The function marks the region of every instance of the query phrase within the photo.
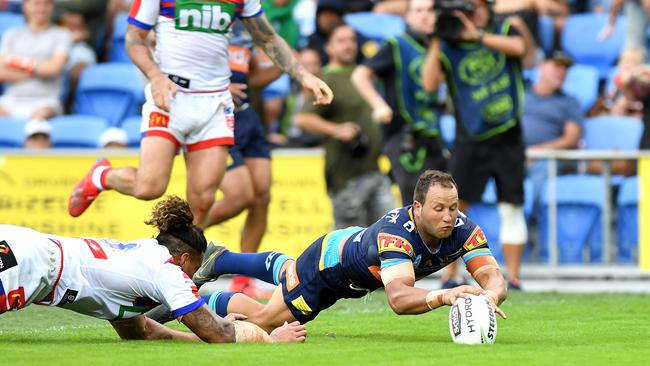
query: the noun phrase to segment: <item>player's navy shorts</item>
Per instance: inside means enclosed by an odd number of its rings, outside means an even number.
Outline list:
[[[229,170],[244,165],[244,158],[263,158],[270,159],[270,148],[265,136],[263,125],[256,111],[252,107],[248,107],[234,114],[235,120],[235,144],[229,149],[230,159],[227,169]]]
[[[321,311],[328,308],[341,298],[359,298],[366,295],[367,291],[355,287],[344,273],[339,258],[339,246],[351,235],[360,231],[360,227],[353,227],[334,231],[318,239],[307,248],[287,269],[281,279],[282,290],[285,303],[297,320],[303,323],[313,320]]]

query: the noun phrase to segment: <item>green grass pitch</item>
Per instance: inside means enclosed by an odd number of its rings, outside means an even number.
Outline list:
[[[503,307],[509,316],[508,320],[499,319],[496,345],[487,346],[462,346],[451,343],[447,323],[448,307],[420,316],[396,316],[387,307],[384,292],[375,292],[370,298],[340,302],[308,325],[308,341],[304,344],[279,345],[273,344],[238,344],[214,345],[169,341],[120,341],[108,323],[60,309],[32,306],[18,312],[6,313],[0,316],[1,365],[191,365],[238,366],[297,365],[301,366],[320,365],[522,365],[641,365],[650,363],[650,295],[622,294],[589,294],[513,293]]]

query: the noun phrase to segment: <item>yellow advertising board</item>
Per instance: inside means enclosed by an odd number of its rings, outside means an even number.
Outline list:
[[[97,156],[53,155],[0,155],[0,224],[12,224],[30,227],[43,232],[66,236],[108,237],[123,240],[151,237],[156,231],[142,222],[148,218],[155,201],[142,201],[111,191],[104,192],[80,218],[72,218],[66,213],[67,200],[73,186],[87,171]],[[260,250],[279,250],[295,257],[317,238],[332,228],[333,224],[331,205],[326,193],[324,178],[324,162],[322,154],[307,155],[285,155],[275,156],[272,163],[273,177],[268,229]],[[206,231],[206,238],[219,240],[234,250],[239,250],[239,235],[245,218],[244,214]],[[167,193],[185,197],[185,167],[182,157],[177,157]],[[113,167],[138,166],[138,159],[136,154],[132,156],[109,156]]]
[[[650,158],[644,157],[639,160],[638,166],[639,188],[638,227],[639,229],[639,265],[641,270],[645,272],[650,272],[650,227],[643,224],[649,222],[650,222]]]

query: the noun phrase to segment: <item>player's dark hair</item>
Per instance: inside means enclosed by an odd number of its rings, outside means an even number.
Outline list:
[[[194,217],[187,202],[176,196],[172,195],[157,203],[153,209],[152,214],[150,219],[145,221],[145,224],[153,226],[159,230],[159,234],[156,237],[158,243],[167,247],[172,255],[177,255],[187,251],[187,246],[202,254],[207,249],[207,242],[202,230],[193,224]]]
[[[457,185],[452,176],[448,173],[436,170],[427,170],[421,174],[418,180],[414,191],[414,195],[413,199],[423,204],[425,203],[426,195],[428,191],[431,186],[437,184],[445,188],[456,188],[457,190]]]

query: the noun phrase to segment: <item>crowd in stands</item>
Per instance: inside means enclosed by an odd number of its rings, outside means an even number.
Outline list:
[[[21,134],[0,132],[0,147],[25,147],[30,149],[58,147],[137,147],[144,80],[130,63],[123,46],[129,0],[24,0],[0,0],[0,81],[3,85],[0,100],[0,131],[22,129]],[[649,9],[640,0],[497,0],[494,6],[495,19],[508,19],[531,47],[522,60],[527,87],[522,120],[524,143],[529,150],[592,148],[586,138],[591,122],[606,117],[615,119],[620,129],[633,129],[639,132],[630,134],[632,142],[611,149],[645,149],[650,143],[650,118],[649,97],[650,74],[647,70],[647,31]],[[261,0],[266,15],[279,34],[299,53],[301,61],[314,74],[331,73],[328,43],[332,32],[345,21],[355,29],[356,59],[349,62],[352,67],[375,55],[391,31],[394,36],[405,29],[404,16],[408,10],[409,0]],[[331,110],[310,108],[310,97],[285,75],[262,90],[251,90],[252,103],[261,114],[271,144],[281,147],[312,147],[323,143],[323,135],[337,136],[342,142],[359,144],[358,136],[374,136],[372,132],[359,134],[361,117],[351,123],[349,132],[341,129],[331,134],[313,126],[312,115],[329,118]],[[57,135],[57,129],[65,125],[67,117],[99,119],[97,131],[77,144]],[[547,168],[543,162],[531,162],[526,165],[536,199],[540,201]],[[614,174],[634,176],[636,165],[623,161],[612,165]],[[453,110],[442,86],[439,95],[446,121],[453,121]],[[355,102],[356,88],[351,82],[342,87],[352,95],[343,94],[348,104]],[[581,169],[598,174],[602,168],[599,162],[591,162]],[[574,163],[561,166],[561,173],[577,173],[581,168]],[[443,140],[452,141],[455,130],[442,128]],[[446,143],[444,154],[453,154],[453,144]],[[371,107],[367,116],[376,117]]]

